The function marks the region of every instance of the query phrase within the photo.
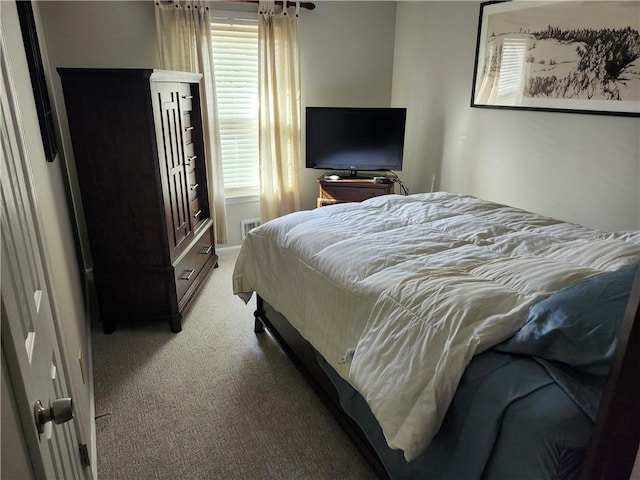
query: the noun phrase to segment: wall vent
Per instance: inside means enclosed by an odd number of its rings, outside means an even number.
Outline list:
[[[247,220],[242,220],[241,223],[241,227],[242,239],[243,241],[246,237],[249,231],[261,225],[261,223],[260,219],[249,219]]]

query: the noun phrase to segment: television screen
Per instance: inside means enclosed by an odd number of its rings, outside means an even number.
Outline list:
[[[401,170],[402,166],[406,113],[406,108],[368,108],[346,107],[306,107],[306,168],[337,170],[348,170],[351,175],[357,175],[357,171]]]

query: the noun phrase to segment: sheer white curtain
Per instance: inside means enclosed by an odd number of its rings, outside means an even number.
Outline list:
[[[216,243],[227,244],[227,226],[222,165],[221,161],[217,106],[216,102],[211,30],[208,1],[191,0],[187,1],[174,1],[156,1],[156,23],[161,65],[162,69],[194,72],[203,74],[200,87],[203,121],[205,152],[208,160],[209,192],[212,217],[215,223],[216,235]]]
[[[299,2],[296,7],[276,12],[274,1],[260,1],[258,33],[259,39],[259,158],[260,167],[261,213],[263,222],[300,209],[300,198],[301,136],[300,77],[298,32]]]

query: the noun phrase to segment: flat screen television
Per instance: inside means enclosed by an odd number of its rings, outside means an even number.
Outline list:
[[[348,171],[350,176],[356,177],[360,171],[402,170],[406,113],[407,108],[318,107],[306,107],[306,168]]]

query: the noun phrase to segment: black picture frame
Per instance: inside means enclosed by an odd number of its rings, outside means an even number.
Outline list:
[[[623,0],[602,2],[564,1],[547,2],[535,1],[488,1],[480,4],[480,11],[472,88],[471,107],[579,113],[640,117],[640,2]]]
[[[30,76],[41,134],[45,155],[47,162],[54,162],[58,150],[54,127],[53,114],[51,109],[37,33],[31,0],[21,0],[16,2],[17,9]]]

